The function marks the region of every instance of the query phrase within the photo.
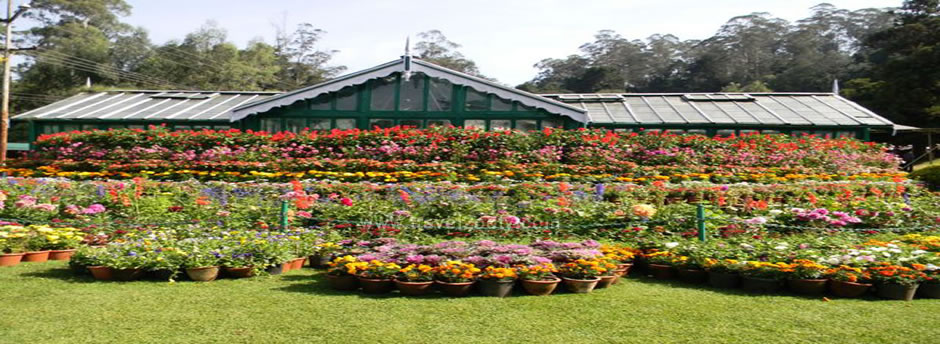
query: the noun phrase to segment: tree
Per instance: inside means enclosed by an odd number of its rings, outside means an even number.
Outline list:
[[[907,0],[898,13],[898,20],[893,27],[873,34],[865,40],[865,54],[859,58],[871,65],[869,76],[850,80],[844,93],[851,98],[894,121],[914,125],[921,125],[940,121],[940,71],[940,0]]]
[[[278,75],[283,87],[287,89],[294,89],[319,83],[340,73],[345,70],[345,66],[328,66],[329,62],[337,51],[333,50],[321,51],[318,47],[318,43],[326,31],[319,29],[308,23],[301,23],[294,32],[288,33],[281,27],[277,28],[275,48],[275,53],[280,59],[281,69]]]
[[[464,57],[458,50],[462,45],[449,40],[440,30],[431,30],[417,34],[419,40],[414,46],[415,51],[418,58],[441,66],[446,68],[483,78],[487,78],[481,74],[475,62]]]

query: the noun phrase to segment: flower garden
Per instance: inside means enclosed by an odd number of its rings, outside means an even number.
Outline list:
[[[46,264],[63,268],[61,276],[93,284],[201,284],[239,288],[235,281],[269,283],[272,278],[311,275],[303,281],[340,295],[390,297],[408,302],[473,295],[528,299],[522,295],[551,296],[537,300],[617,296],[643,284],[668,283],[684,290],[718,290],[737,298],[796,295],[804,298],[869,302],[879,299],[915,300],[913,305],[933,305],[940,292],[940,197],[897,170],[897,160],[880,145],[855,140],[756,134],[729,138],[653,133],[625,133],[597,130],[523,132],[488,132],[455,128],[354,130],[295,134],[207,130],[172,132],[158,128],[77,132],[40,137],[32,156],[7,164],[0,186],[0,265],[22,270]]]

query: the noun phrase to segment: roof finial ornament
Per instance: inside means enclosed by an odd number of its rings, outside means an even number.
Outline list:
[[[840,90],[839,89],[838,79],[834,79],[832,87],[832,93],[836,95],[838,95]]]
[[[411,61],[412,57],[410,49],[410,36],[406,37],[405,53],[402,57],[404,66],[404,70],[402,75],[404,80],[409,81],[412,75],[411,66]]]

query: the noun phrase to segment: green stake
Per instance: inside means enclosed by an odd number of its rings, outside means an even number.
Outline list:
[[[698,231],[698,237],[700,241],[705,242],[706,240],[705,214],[704,204],[703,206],[700,202],[697,206],[696,212]]]
[[[282,201],[281,206],[280,218],[281,222],[281,230],[285,232],[288,228],[288,202],[284,201]]]

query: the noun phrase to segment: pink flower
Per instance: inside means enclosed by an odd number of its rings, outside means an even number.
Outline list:
[[[89,214],[91,215],[101,213],[106,211],[106,209],[103,205],[99,204],[96,203],[89,206],[82,211],[83,214]]]
[[[340,201],[343,205],[348,206],[353,206],[353,201],[349,198],[343,197]]]

